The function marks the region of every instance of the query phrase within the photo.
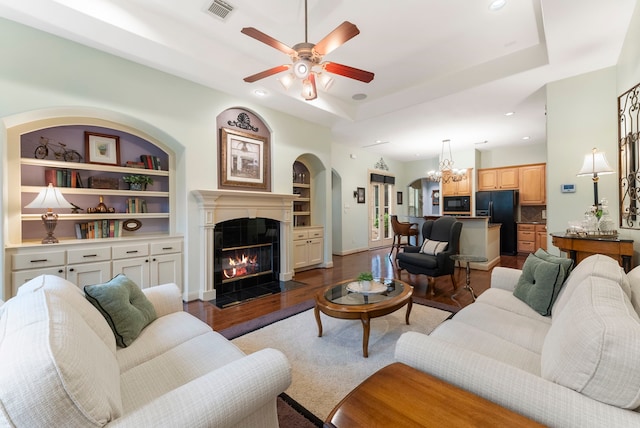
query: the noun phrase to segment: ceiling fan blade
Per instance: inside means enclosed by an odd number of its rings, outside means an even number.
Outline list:
[[[357,26],[347,21],[345,21],[315,45],[314,49],[317,54],[324,56],[360,33],[360,32]]]
[[[270,46],[286,54],[290,55],[294,55],[295,51],[290,47],[260,31],[253,27],[245,27],[240,32],[244,34]]]
[[[332,62],[324,62],[323,65],[324,70],[330,73],[336,74],[353,79],[368,83],[374,79],[374,73],[344,65]]]
[[[292,66],[290,65],[280,65],[247,77],[243,79],[245,82],[252,83],[256,81],[270,76],[287,70]]]

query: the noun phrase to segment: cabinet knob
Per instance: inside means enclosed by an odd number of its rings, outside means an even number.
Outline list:
[[[145,259],[145,262],[148,263],[149,261],[149,259]]]
[[[74,268],[70,268],[69,270],[70,272],[74,272],[76,270]]]
[[[65,271],[63,269],[59,269],[58,272],[58,273],[62,273]]]
[[[155,261],[158,259],[154,258],[151,260],[155,262]]]

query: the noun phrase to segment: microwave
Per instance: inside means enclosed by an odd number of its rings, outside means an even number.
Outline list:
[[[471,210],[470,196],[447,196],[443,198],[443,213],[456,212],[470,212]]]

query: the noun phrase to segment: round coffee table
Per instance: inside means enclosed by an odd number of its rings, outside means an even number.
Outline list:
[[[314,311],[318,327],[318,337],[322,337],[323,330],[320,316],[320,312],[334,318],[343,319],[360,319],[363,327],[363,356],[368,358],[368,345],[370,330],[370,319],[387,315],[407,305],[405,321],[409,325],[409,318],[412,306],[413,287],[401,281],[394,279],[375,279],[375,281],[384,284],[384,290],[380,292],[354,292],[349,290],[359,288],[352,285],[358,282],[354,280],[350,280],[328,287],[317,293]]]
[[[475,303],[476,297],[475,293],[473,289],[470,285],[470,263],[475,262],[481,263],[489,261],[486,257],[482,256],[456,254],[449,257],[453,260],[466,263],[466,283],[464,289],[470,292],[473,300]],[[454,293],[451,297],[452,300],[457,301],[455,296],[459,293]]]

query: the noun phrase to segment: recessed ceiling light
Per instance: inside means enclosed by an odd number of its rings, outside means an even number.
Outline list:
[[[488,142],[488,140],[483,140],[485,141],[482,141],[474,143],[476,145],[480,145],[489,143]]]
[[[258,96],[265,96],[267,95],[267,91],[262,89],[256,89],[254,92],[255,95]]]
[[[352,99],[358,101],[363,100],[367,98],[367,95],[362,93],[357,93],[359,94],[354,94],[352,97]]]
[[[524,140],[528,140],[531,138],[529,136],[525,136],[521,138]]]
[[[506,0],[494,0],[490,2],[489,6],[489,10],[492,11],[496,11],[502,9],[506,4]]]
[[[508,112],[503,115],[507,116],[512,116],[516,113],[512,111],[510,112]]]

